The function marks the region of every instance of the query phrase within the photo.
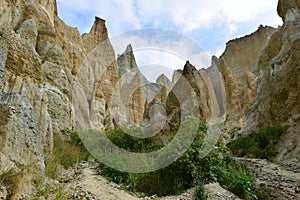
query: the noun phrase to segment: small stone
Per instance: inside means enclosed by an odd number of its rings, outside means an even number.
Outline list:
[[[80,196],[83,197],[87,196],[86,195],[86,193],[84,192],[80,192]]]
[[[264,187],[266,187],[266,183],[264,182],[260,182],[259,185],[261,188]]]
[[[276,176],[272,176],[271,179],[275,181],[276,179],[277,181],[277,177]]]
[[[220,197],[222,196],[222,193],[218,192],[215,194]]]

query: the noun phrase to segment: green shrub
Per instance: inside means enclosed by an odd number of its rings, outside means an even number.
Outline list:
[[[194,178],[198,178],[206,183],[213,182],[219,182],[222,187],[242,198],[244,198],[244,194],[250,194],[255,198],[254,187],[251,181],[248,184],[248,180],[251,180],[252,180],[248,172],[247,166],[243,164],[236,161],[227,153],[227,149],[220,140],[215,147],[218,147],[213,150],[205,157],[199,160],[196,166],[196,170],[195,170],[198,174],[198,176],[194,175]],[[237,182],[239,180],[243,185],[247,185],[248,187],[237,188],[231,185],[233,182]],[[240,180],[240,177],[245,177],[245,179]],[[243,183],[242,180],[247,181],[247,182]],[[247,198],[245,199],[255,199],[253,198]]]
[[[207,199],[207,195],[204,187],[204,183],[202,182],[201,182],[196,186],[193,196],[193,200],[205,200]]]
[[[244,199],[251,200],[257,199],[254,193],[253,192],[253,181],[249,176],[249,175],[245,173],[246,174],[240,173],[242,174],[238,174],[234,179],[233,178],[227,189],[240,197]]]
[[[147,139],[140,138],[134,137],[124,131],[123,129],[119,128],[111,129],[113,128],[109,128],[104,131],[104,132],[111,142],[112,142],[119,147],[124,149],[128,151],[138,152],[142,152],[143,150],[147,145]],[[128,129],[125,130],[128,131]]]
[[[115,170],[101,164],[101,173],[116,183],[124,185],[123,187],[134,192],[140,192],[149,195],[156,194],[160,196],[178,194],[190,188],[195,186],[198,188],[195,196],[201,198],[202,189],[199,181],[204,183],[215,182],[220,182],[221,186],[233,192],[238,196],[242,196],[248,192],[254,195],[251,183],[248,187],[238,188],[231,183],[240,181],[244,185],[248,185],[242,181],[252,180],[247,173],[244,165],[238,163],[227,154],[227,149],[223,143],[224,142],[219,141],[213,150],[206,157],[202,158],[199,157],[199,152],[203,143],[208,127],[204,122],[200,122],[198,128],[198,132],[192,144],[184,154],[177,160],[170,165],[154,172],[137,174],[132,174]],[[136,138],[127,135],[119,129],[109,129],[106,133],[109,139],[114,143],[122,148],[141,152],[148,152],[162,147],[160,145],[149,143],[149,140]],[[247,177],[247,178],[240,180],[240,177]]]
[[[274,149],[274,145],[279,141],[281,135],[285,132],[285,128],[281,126],[274,126],[270,127],[266,127],[261,129],[257,132],[253,132],[250,134],[244,137],[242,137],[236,140],[229,143],[228,142],[228,146],[235,155],[240,156],[244,156],[256,158],[261,158],[265,159],[272,160],[277,153],[275,147]]]
[[[138,174],[129,174],[125,172],[118,172],[118,171],[105,166],[101,164],[101,174],[113,181],[119,184],[124,184],[126,188],[136,192],[141,192],[150,195],[156,194],[161,195],[178,194],[189,188],[193,185],[193,177],[192,173],[193,169],[193,159],[197,158],[200,152],[192,147],[185,153],[183,157],[179,159],[167,167],[154,172]],[[137,152],[148,152],[155,151],[163,146],[159,144],[151,143],[151,138],[143,139],[133,137],[127,134],[119,128],[114,129],[108,129],[104,132],[112,142],[118,146],[127,150]],[[200,148],[204,132],[206,132],[208,128],[206,124],[200,121],[198,128],[198,134],[192,146],[196,146]]]

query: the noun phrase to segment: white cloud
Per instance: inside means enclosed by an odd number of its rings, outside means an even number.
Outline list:
[[[220,55],[225,44],[228,39],[232,39],[242,32],[245,24],[250,24],[254,27],[258,27],[261,24],[275,26],[281,24],[281,20],[277,14],[276,9],[278,0],[173,0],[100,0],[57,0],[58,3],[60,16],[69,24],[73,26],[79,25],[80,32],[85,32],[89,30],[95,16],[99,16],[107,21],[107,25],[110,35],[114,38],[120,37],[120,33],[128,31],[147,27],[158,28],[173,30],[184,34],[189,38],[194,33],[200,30],[207,30],[207,34],[222,29],[227,31],[218,35],[220,37],[225,37],[219,43],[213,44],[215,45],[213,54]],[[158,64],[168,66],[172,68],[179,68],[183,66],[182,62],[188,59],[198,67],[206,66],[209,61],[206,58],[207,53],[203,53],[204,51],[193,52],[193,47],[184,41],[159,39],[159,45],[175,52],[179,52],[182,57],[180,62],[178,55],[165,51],[166,52],[140,50],[136,52],[137,59],[140,64]],[[156,41],[154,37],[152,41],[140,35],[136,36],[130,36],[126,35],[127,42],[120,40],[118,44],[114,46],[117,53],[123,52],[128,44],[132,43],[134,48],[150,46]],[[208,43],[217,39],[208,36],[205,41]]]
[[[58,4],[62,7],[61,12],[62,16],[66,12],[88,12],[93,15],[97,15],[107,20],[112,34],[119,33],[126,30],[135,29],[146,26],[152,26],[165,27],[167,26],[174,27],[181,32],[188,33],[196,29],[203,28],[208,28],[221,23],[228,23],[228,24],[244,22],[256,20],[260,23],[272,25],[276,25],[280,20],[276,13],[277,0],[205,0],[188,0],[184,1],[180,0],[121,0],[123,1],[115,0],[91,0],[87,1],[83,0],[58,0]]]
[[[209,67],[211,55],[206,52],[194,41],[188,38],[183,35],[173,31],[157,29],[148,29],[146,30],[139,30],[121,34],[110,38],[113,46],[117,54],[121,54],[126,48],[127,44],[131,44],[134,50],[135,57],[139,67],[147,74],[143,74],[153,82],[159,75],[163,73],[171,79],[173,70],[182,69],[186,61],[188,60],[199,69]]]
[[[139,60],[140,64],[160,64],[166,65],[174,69],[178,69],[183,67],[182,62],[189,60],[198,68],[208,67],[211,54],[210,55],[203,49],[194,41],[183,35],[173,31],[168,30],[156,29],[147,29],[143,30],[138,30],[120,34],[110,38],[112,44],[117,54],[121,54],[125,50],[127,45],[130,44],[133,46],[136,57],[143,59]]]

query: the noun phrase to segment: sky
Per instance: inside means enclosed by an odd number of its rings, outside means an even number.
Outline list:
[[[173,69],[182,69],[187,59],[199,69],[209,67],[210,63],[210,59],[212,55],[220,56],[225,48],[226,42],[232,39],[244,36],[253,32],[261,25],[267,25],[275,27],[282,24],[282,20],[277,14],[277,4],[278,0],[168,0],[57,0],[59,15],[67,24],[73,27],[77,27],[82,34],[89,31],[94,21],[95,16],[105,19],[109,34],[110,39],[117,54],[121,54],[126,48],[127,44],[132,44],[137,62],[142,72],[149,80],[154,81],[159,74],[164,73],[171,79]]]

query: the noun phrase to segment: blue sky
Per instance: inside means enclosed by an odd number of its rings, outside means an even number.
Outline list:
[[[243,36],[255,31],[260,24],[276,27],[282,24],[282,21],[277,14],[276,8],[278,0],[169,0],[62,0],[57,0],[59,15],[67,24],[73,27],[77,27],[81,33],[88,32],[93,24],[94,16],[98,16],[106,20],[109,35],[112,40],[121,38],[124,39],[122,44],[113,44],[117,54],[121,53],[125,50],[127,43],[131,43],[135,51],[137,44],[143,44],[145,48],[141,49],[135,53],[138,64],[143,70],[143,66],[152,66],[159,65],[151,71],[161,70],[164,73],[168,73],[161,66],[163,65],[171,70],[183,67],[185,59],[194,60],[193,64],[198,68],[209,67],[209,59],[201,54],[205,53],[209,58],[212,54],[219,56],[224,50],[226,42],[232,39]],[[170,37],[160,35],[156,41],[153,41],[153,35],[149,34],[143,34],[129,35],[128,31],[145,29],[143,28],[148,28],[161,29],[170,31]],[[178,49],[171,40],[177,42],[183,50],[179,53],[185,52],[184,56],[180,56],[179,60],[175,58],[177,52],[164,56],[157,50],[149,51],[148,46],[154,44],[162,49]],[[191,49],[191,42],[198,45],[197,49]],[[183,43],[187,40],[187,44]],[[201,48],[203,52],[199,52]]]

